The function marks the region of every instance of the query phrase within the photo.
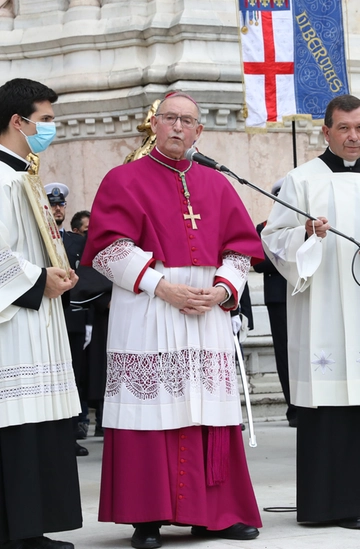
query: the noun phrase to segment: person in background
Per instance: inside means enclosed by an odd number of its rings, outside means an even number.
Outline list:
[[[90,214],[90,211],[86,210],[83,210],[76,212],[72,218],[70,223],[72,232],[73,232],[82,236],[86,236],[88,230]]]
[[[84,374],[82,382],[82,411],[78,425],[78,439],[83,440],[87,438],[90,421],[89,414],[89,406],[95,408],[95,427],[94,436],[103,437],[104,433],[102,425],[103,404],[106,380],[106,345],[108,329],[108,321],[112,287],[112,283],[105,277],[93,268],[80,265],[78,272],[80,278],[79,282],[71,296],[73,306],[89,308],[92,321],[92,334],[88,345],[85,350],[85,361]],[[71,227],[73,231],[86,237],[89,223],[90,211],[83,210],[75,213],[71,221]]]
[[[52,104],[57,100],[57,94],[46,86],[33,80],[18,78],[6,82],[0,90],[0,342],[0,549],[74,549],[74,544],[50,539],[42,534],[76,529],[82,527],[82,518],[78,474],[73,440],[72,417],[81,411],[71,361],[71,356],[61,299],[61,295],[73,288],[77,280],[75,273],[51,266],[31,205],[24,187],[24,177],[29,166],[26,158],[30,152],[37,154],[46,149],[55,136],[56,131]]]
[[[76,383],[78,388],[80,401],[82,398],[83,349],[90,340],[91,336],[91,323],[87,308],[79,308],[71,306],[71,292],[68,293],[63,301],[66,322],[70,344],[72,357],[72,363],[75,375]],[[69,194],[69,189],[64,183],[54,182],[44,186],[57,226],[61,235],[71,268],[77,273],[80,262],[81,256],[84,250],[85,242],[82,236],[65,230],[63,225],[66,217],[66,208],[67,204],[66,199]],[[75,452],[77,457],[83,457],[89,454],[88,449],[77,442],[78,430],[78,426],[81,416],[77,415],[73,420]]]
[[[281,386],[287,406],[286,416],[290,427],[297,427],[297,414],[296,407],[291,403],[290,398],[288,361],[287,313],[286,312],[286,288],[287,284],[286,280],[279,272],[276,267],[265,254],[265,260],[254,265],[254,270],[259,273],[263,273],[264,301],[268,311],[275,356],[276,366]],[[279,194],[284,177],[275,183],[272,188],[271,193],[276,196]],[[259,235],[260,235],[267,222],[265,221],[257,225],[256,229]]]
[[[161,547],[160,526],[164,524],[192,525],[192,535],[200,538],[253,539],[258,536],[261,522],[247,467],[241,432],[241,411],[235,366],[230,310],[236,308],[247,278],[251,257],[263,259],[262,246],[253,224],[236,191],[222,174],[185,159],[185,153],[199,137],[203,129],[199,107],[193,98],[181,92],[172,92],[163,99],[150,123],[156,136],[156,146],[147,156],[111,170],[102,182],[93,205],[83,263],[91,265],[113,282],[109,322],[107,383],[103,421],[105,429],[99,520],[133,524],[135,528],[131,543],[135,549]]]

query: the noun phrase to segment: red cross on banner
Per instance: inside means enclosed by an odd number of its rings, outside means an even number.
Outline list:
[[[320,2],[316,0],[238,0],[239,16],[244,83],[244,96],[246,129],[250,131],[266,130],[268,126],[282,126],[286,120],[305,119],[321,120],[324,116],[326,105],[336,96],[349,93],[343,23],[343,4],[341,0],[332,0],[328,2]]]
[[[276,79],[277,75],[294,75],[294,65],[293,61],[283,62],[276,61],[273,23],[272,12],[262,12],[261,17],[264,54],[264,62],[254,61],[244,61],[244,75],[264,75],[265,79],[265,100],[267,115],[266,122],[276,122],[278,118],[277,100],[277,84]]]
[[[292,23],[292,10],[270,10],[264,11],[254,11],[246,12],[246,21],[242,20],[241,25],[241,37],[245,90],[245,98],[248,114],[246,121],[247,128],[266,128],[268,123],[282,122],[283,116],[295,114],[296,110],[294,84],[294,53]]]

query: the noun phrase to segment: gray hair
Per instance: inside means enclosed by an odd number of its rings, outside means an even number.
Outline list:
[[[177,91],[172,91],[166,94],[165,96],[160,102],[158,106],[156,111],[156,115],[160,113],[159,112],[161,106],[167,99],[175,97],[184,97],[191,101],[196,107],[198,112],[197,119],[198,123],[200,123],[201,119],[201,110],[198,104],[191,96],[180,90],[175,90]]]

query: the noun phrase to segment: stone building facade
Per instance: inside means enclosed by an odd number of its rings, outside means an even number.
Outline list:
[[[241,177],[267,190],[293,166],[293,144],[291,124],[271,130],[265,134],[250,134],[245,132],[243,91],[237,16],[237,0],[43,0],[0,0],[0,83],[15,77],[34,78],[54,88],[61,96],[55,106],[57,133],[55,142],[41,157],[40,173],[44,184],[56,181],[66,183],[71,190],[67,214],[68,221],[76,210],[90,208],[100,181],[110,168],[122,163],[127,154],[140,145],[142,137],[137,130],[152,103],[169,90],[181,89],[191,94],[201,105],[205,129],[198,143],[200,150],[228,167]],[[256,327],[244,345],[254,402],[262,403],[255,415],[283,413],[266,310],[263,304],[261,275],[250,273],[250,285]],[[352,94],[360,95],[360,9],[357,0],[343,0],[345,12],[345,25],[349,76]],[[320,126],[303,120],[296,122],[297,160],[300,164],[318,155],[325,147]],[[233,181],[255,224],[266,218],[272,206],[270,199]]]

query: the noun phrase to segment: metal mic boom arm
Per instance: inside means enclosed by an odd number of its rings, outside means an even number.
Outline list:
[[[233,172],[228,169],[222,172],[230,176],[235,179],[240,183],[246,185],[286,207],[306,217],[311,220],[316,221],[317,218],[308,213],[303,211],[292,205],[282,200],[278,197],[251,183],[246,180],[239,177]],[[360,250],[360,242],[356,241],[355,238],[349,236],[339,231],[335,228],[331,227],[329,231],[350,241],[356,245]]]

